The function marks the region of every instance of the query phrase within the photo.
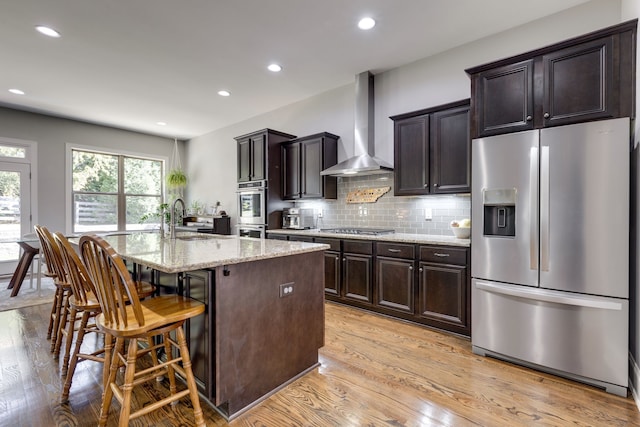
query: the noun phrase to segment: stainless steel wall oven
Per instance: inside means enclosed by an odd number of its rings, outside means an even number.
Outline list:
[[[267,192],[266,181],[253,181],[238,184],[237,199],[238,197],[238,225],[267,225],[267,220],[266,206],[267,200]]]

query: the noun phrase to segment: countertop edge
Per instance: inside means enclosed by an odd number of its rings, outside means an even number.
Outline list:
[[[300,230],[290,229],[277,229],[273,230],[266,230],[266,234],[278,234],[295,235],[313,237],[332,238],[339,239],[381,241],[404,243],[426,244],[443,245],[465,247],[471,247],[471,239],[459,239],[453,236],[436,235],[401,233],[394,233],[378,235],[366,235],[348,234],[323,232],[317,229]]]
[[[173,268],[144,259],[133,255],[123,254],[121,256],[131,261],[157,270],[169,274],[206,269],[211,269],[227,265],[238,264],[294,255],[327,250],[331,248],[328,244],[315,243],[307,243],[304,247],[296,249],[289,249],[285,251],[271,254],[263,254],[252,256],[245,256],[241,258],[237,257],[231,257],[214,261],[178,266]],[[306,245],[312,245],[307,247]]]

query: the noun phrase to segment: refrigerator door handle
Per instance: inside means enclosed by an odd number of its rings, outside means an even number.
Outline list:
[[[540,173],[540,267],[542,271],[549,271],[549,249],[550,237],[549,235],[550,227],[550,146],[541,146]]]
[[[559,304],[619,311],[623,309],[623,304],[620,302],[614,302],[609,299],[605,300],[601,298],[575,294],[571,295],[564,294],[557,291],[551,291],[538,288],[532,288],[514,285],[503,285],[485,282],[476,281],[474,286],[478,289],[497,294],[501,294],[520,298]]]
[[[538,147],[531,147],[530,150],[529,192],[530,198],[530,210],[531,214],[530,221],[530,234],[529,238],[530,254],[530,270],[538,270],[538,236],[536,235],[538,226],[537,208],[538,202]]]

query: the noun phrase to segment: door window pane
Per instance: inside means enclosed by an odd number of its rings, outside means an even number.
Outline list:
[[[26,156],[26,148],[22,147],[7,146],[1,145],[0,146],[0,156],[4,157],[25,158]]]
[[[0,171],[0,261],[6,261],[18,259],[19,253],[19,246],[15,243],[21,236],[20,211],[20,172]]]

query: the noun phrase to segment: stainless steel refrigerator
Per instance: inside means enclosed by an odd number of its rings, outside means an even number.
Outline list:
[[[630,121],[625,118],[548,128],[472,140],[472,342],[474,354],[493,356],[605,388],[608,392],[626,396],[628,384],[629,273]]]

